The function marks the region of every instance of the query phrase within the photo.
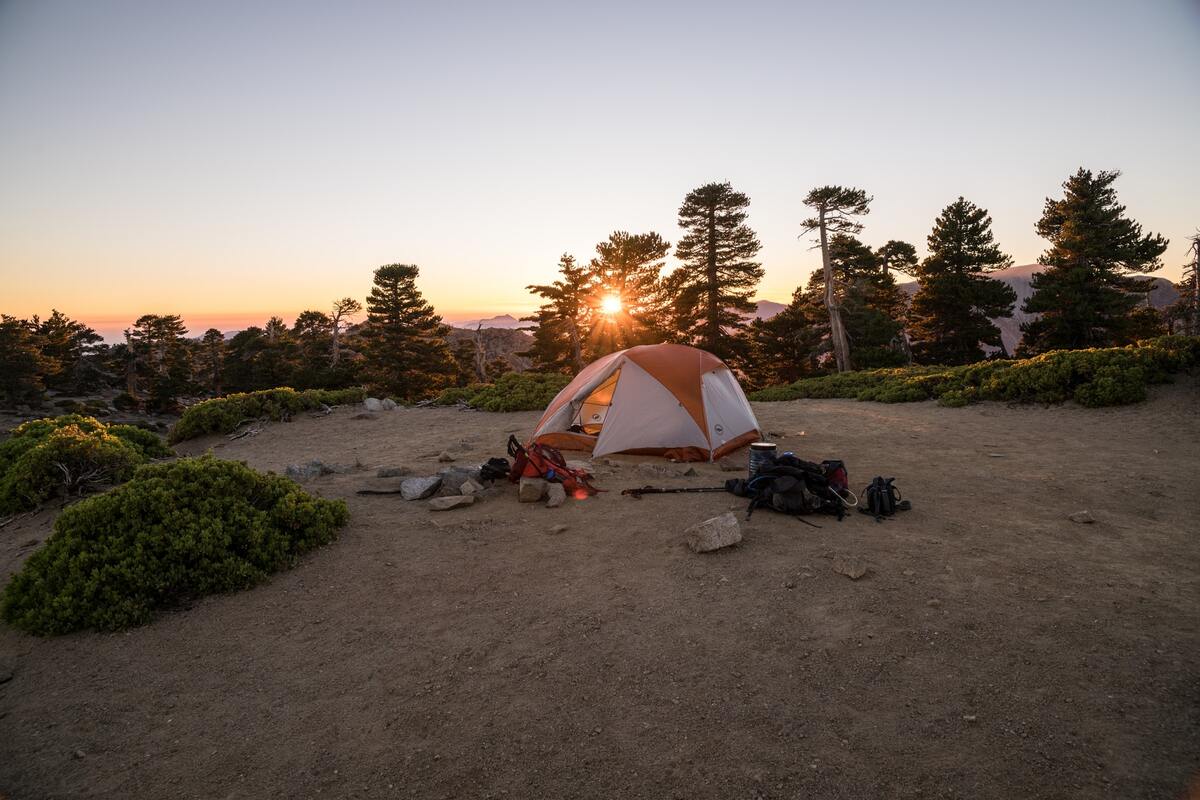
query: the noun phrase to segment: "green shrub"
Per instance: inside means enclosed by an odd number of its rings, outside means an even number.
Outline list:
[[[105,425],[94,418],[77,415],[32,420],[15,428],[7,439],[0,443],[0,514],[9,514],[32,509],[56,495],[82,494],[105,485],[126,480],[137,466],[151,459],[171,456],[171,452],[159,437],[152,433],[129,425]]]
[[[571,376],[555,373],[539,373],[524,372],[503,374],[494,384],[476,384],[466,387],[455,387],[444,390],[434,399],[436,404],[451,405],[463,402],[476,409],[495,412],[538,410],[544,409],[557,394],[572,380]]]
[[[55,635],[81,629],[114,630],[146,623],[160,610],[198,596],[247,588],[263,580],[270,573],[293,565],[300,554],[331,541],[348,516],[345,503],[313,497],[288,478],[257,473],[243,464],[206,456],[140,467],[128,483],[67,508],[58,518],[52,534],[7,586],[0,601],[0,616],[16,627],[40,635]]]
[[[362,402],[365,396],[364,390],[360,388],[333,390],[316,389],[297,391],[289,387],[243,393],[238,393],[199,402],[187,408],[169,433],[169,442],[176,443],[211,433],[232,433],[242,422],[266,418],[273,421],[287,421],[296,413],[318,409],[324,406],[341,405]]]
[[[957,407],[981,400],[1057,403],[1070,399],[1089,407],[1120,405],[1144,400],[1148,386],[1169,381],[1170,375],[1200,365],[1200,337],[1165,336],[1130,347],[1050,352],[1025,360],[989,360],[959,367],[911,367],[842,373],[804,379],[788,385],[764,388],[749,395],[753,401],[776,401],[806,398],[852,398],[865,401],[908,402],[936,399],[943,405]]]

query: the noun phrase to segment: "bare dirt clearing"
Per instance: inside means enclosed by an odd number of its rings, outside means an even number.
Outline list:
[[[396,496],[355,496],[380,466],[401,465],[432,473],[444,449],[466,464],[501,454],[509,431],[528,432],[538,416],[410,408],[356,420],[356,410],[271,426],[259,435],[231,442],[219,436],[182,446],[274,470],[314,458],[371,468],[313,479],[307,488],[349,502],[352,520],[338,541],[252,591],[206,599],[130,633],[38,639],[0,628],[0,791],[15,797],[678,797],[749,798],[1006,797],[1178,797],[1200,766],[1200,570],[1196,494],[1200,465],[1200,418],[1196,378],[1184,378],[1140,406],[1098,411],[985,404],[964,409],[827,400],[755,405],[760,421],[778,442],[808,458],[842,457],[856,489],[876,474],[893,475],[916,509],[881,525],[860,514],[815,528],[757,511],[736,548],[695,556],[682,544],[684,527],[743,504],[724,494],[621,498],[619,489],[646,484],[716,485],[730,475],[701,464],[697,478],[658,478],[635,466],[654,459],[620,456],[621,468],[600,467],[597,482],[613,492],[555,509],[517,504],[514,487],[469,507],[436,514]],[[51,529],[48,511],[0,529],[0,579],[6,579]],[[857,581],[833,571],[834,560],[863,559],[870,571]],[[1086,508],[1096,523],[1074,524],[1067,515]]]

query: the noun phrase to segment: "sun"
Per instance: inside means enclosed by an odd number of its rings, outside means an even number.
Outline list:
[[[607,295],[602,298],[600,302],[600,310],[607,315],[612,315],[618,313],[622,310],[622,302],[620,297],[615,295]]]

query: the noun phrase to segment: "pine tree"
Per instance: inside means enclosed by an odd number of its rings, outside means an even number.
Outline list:
[[[844,233],[838,233],[828,238],[829,262],[833,279],[834,295],[848,345],[854,350],[854,368],[864,369],[901,365],[908,360],[906,346],[901,333],[908,300],[890,273],[883,270],[878,254],[855,237]],[[820,353],[832,351],[834,346],[828,309],[825,274],[821,271],[813,273],[800,296],[806,305],[806,316],[822,335]]]
[[[907,242],[896,240],[891,240],[875,251],[881,269],[886,273],[894,271],[909,275],[914,275],[919,263],[915,247]]]
[[[922,363],[965,364],[981,360],[984,356],[981,343],[1003,349],[1000,329],[990,320],[999,317],[1011,317],[1017,294],[1011,287],[986,275],[1012,265],[1012,259],[996,245],[991,229],[991,219],[987,211],[960,197],[941,211],[927,240],[929,255],[915,272],[920,285],[911,305],[908,330],[915,355]]]
[[[661,341],[666,331],[666,309],[662,291],[661,274],[670,245],[656,233],[632,234],[618,230],[596,246],[597,255],[588,265],[587,279],[592,288],[589,313],[593,320],[587,355],[588,360],[627,347]],[[620,310],[604,311],[607,298],[619,299]]]
[[[290,337],[295,342],[296,360],[290,385],[297,389],[318,388],[331,388],[335,382],[331,357],[333,320],[327,313],[315,310],[305,310],[300,313],[293,324]]]
[[[730,183],[710,183],[695,189],[686,196],[679,212],[679,224],[686,232],[676,245],[676,257],[684,265],[675,271],[670,282],[674,314],[673,333],[685,342],[709,351],[724,359],[734,359],[742,349],[739,336],[746,326],[745,315],[756,311],[751,296],[764,273],[761,264],[753,260],[761,248],[756,234],[746,223],[749,197],[733,190]]]
[[[851,369],[850,345],[842,315],[831,259],[829,240],[830,234],[854,234],[862,231],[862,226],[854,218],[869,213],[869,205],[872,199],[861,189],[832,186],[824,186],[811,190],[803,202],[816,212],[818,216],[805,220],[801,225],[804,234],[818,232],[822,258],[823,284],[823,300],[830,327],[830,337],[838,371],[842,373]]]
[[[330,334],[331,333],[330,366],[337,368],[341,359],[341,347],[343,338],[353,316],[362,312],[362,304],[350,297],[346,297],[334,302],[332,309]]]
[[[1118,203],[1113,184],[1121,173],[1102,171],[1096,174],[1081,168],[1063,184],[1064,196],[1058,200],[1048,198],[1035,230],[1052,245],[1038,260],[1048,268],[1032,277],[1033,292],[1022,310],[1041,317],[1023,325],[1022,353],[1033,354],[1055,349],[1072,349],[1123,345],[1132,342],[1138,325],[1132,314],[1153,287],[1153,280],[1133,275],[1157,270],[1169,241],[1156,234],[1143,235],[1140,224],[1124,216],[1126,208]]]
[[[819,326],[812,316],[820,304],[814,304],[801,288],[796,288],[789,305],[768,320],[756,319],[747,327],[746,335],[750,355],[743,368],[747,381],[751,386],[760,387],[789,383],[819,371],[818,356],[821,351],[822,340],[827,329]]]
[[[131,361],[131,372],[128,377],[129,393],[149,411],[173,411],[179,406],[179,397],[192,393],[196,388],[192,380],[193,371],[190,344],[186,338],[187,329],[179,315],[142,315],[125,334]]]
[[[206,330],[200,341],[196,356],[196,366],[198,383],[214,396],[219,396],[222,392],[226,343],[223,333],[214,327]]]
[[[526,287],[530,292],[547,300],[534,315],[521,319],[537,323],[533,333],[533,343],[529,350],[519,354],[534,361],[534,368],[540,371],[574,374],[585,366],[584,356],[590,325],[591,310],[590,303],[595,293],[586,269],[577,266],[573,256],[565,253],[561,256],[558,266],[560,278],[549,285],[531,285]]]
[[[47,388],[63,391],[78,392],[89,391],[102,383],[103,374],[94,357],[102,337],[86,325],[70,318],[55,309],[47,319],[41,320],[36,316],[31,320],[34,332],[39,339],[43,355],[61,365],[56,373],[46,375],[45,381]]]
[[[0,315],[0,398],[6,407],[21,404],[40,405],[44,398],[45,376],[57,373],[60,369],[60,363],[45,354],[42,342],[31,322],[6,315]]]
[[[1200,336],[1200,232],[1190,236],[1189,259],[1183,266],[1181,279],[1177,286],[1180,297],[1169,309],[1170,330],[1179,332],[1185,335]]]
[[[446,339],[449,329],[422,296],[415,283],[419,271],[415,265],[391,264],[375,269],[373,287],[367,301],[368,325],[365,335],[365,369],[373,388],[401,400],[410,401],[432,394],[453,382],[457,371],[453,356]]]

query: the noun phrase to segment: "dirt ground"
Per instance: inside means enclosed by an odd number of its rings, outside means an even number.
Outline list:
[[[608,494],[555,509],[518,504],[512,488],[473,507],[436,514],[396,496],[355,496],[377,466],[406,465],[428,473],[446,448],[463,464],[502,454],[508,432],[528,433],[537,415],[408,408],[355,420],[353,410],[271,426],[254,438],[191,441],[181,452],[213,451],[271,471],[307,459],[363,464],[362,470],[310,480],[310,490],[347,500],[353,513],[339,540],[252,591],[206,599],[129,633],[38,639],[0,628],[0,699],[0,793],[17,798],[498,798],[1178,798],[1200,771],[1200,505],[1200,384],[1191,378],[1134,407],[1106,410],[979,405],[966,409],[817,400],[755,405],[761,424],[781,444],[807,458],[842,457],[857,488],[877,474],[894,476],[915,510],[880,525],[862,514],[816,528],[762,511],[745,524],[743,544],[714,554],[694,555],[682,545],[684,527],[742,504],[723,494],[628,498],[616,490],[642,484],[716,485],[730,475],[703,464],[697,477],[652,478],[632,456],[597,473]],[[6,579],[50,531],[49,511],[0,530],[0,579]],[[836,556],[861,557],[871,570],[857,582],[832,570]],[[1096,523],[1074,524],[1067,515],[1086,508]]]

